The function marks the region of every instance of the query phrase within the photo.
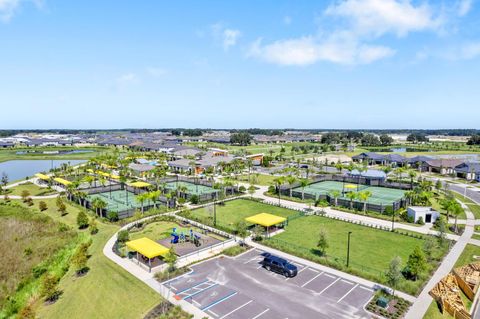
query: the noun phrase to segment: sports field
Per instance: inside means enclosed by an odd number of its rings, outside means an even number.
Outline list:
[[[177,182],[169,182],[165,184],[166,189],[171,190],[175,190],[180,187],[186,187],[186,193],[189,194],[201,195],[206,194],[214,193],[217,191],[211,187],[206,186],[187,182],[183,181],[179,181]]]
[[[142,207],[141,203],[137,199],[137,195],[131,192],[124,190],[116,190],[116,191],[87,195],[87,199],[91,202],[96,198],[100,198],[107,203],[106,211],[112,211],[119,212]],[[142,204],[145,206],[153,205],[153,202],[151,200],[147,200]]]
[[[351,191],[355,192],[368,191],[372,194],[367,202],[372,204],[383,205],[389,205],[403,198],[405,191],[391,188],[369,186],[338,182],[336,181],[322,181],[324,182],[313,183],[304,188],[304,193],[312,195],[316,197],[327,194],[335,190],[339,191],[344,194],[339,198],[346,198],[345,193]],[[299,187],[292,190],[298,192],[302,192],[302,189]]]

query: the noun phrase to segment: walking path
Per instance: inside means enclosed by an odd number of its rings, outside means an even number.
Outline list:
[[[437,270],[425,286],[415,302],[409,310],[405,318],[406,319],[414,319],[423,318],[433,300],[429,293],[430,290],[445,276],[450,272],[466,246],[471,240],[474,229],[474,215],[465,204],[461,203],[467,216],[467,222],[464,233],[462,234],[448,254],[447,254]]]
[[[14,187],[27,183],[32,183],[40,187],[41,187],[43,186],[36,183],[37,179],[38,178],[32,178],[30,179],[21,181],[10,184],[5,187],[5,189],[13,188]],[[57,193],[55,194],[39,196],[28,196],[34,200],[39,199],[49,199],[58,197],[61,194]],[[17,195],[8,195],[8,198],[13,199],[22,199],[22,197]],[[4,199],[6,195],[0,195],[0,199]],[[60,190],[53,188],[57,191],[59,191]]]

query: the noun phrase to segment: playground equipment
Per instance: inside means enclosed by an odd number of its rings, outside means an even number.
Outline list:
[[[190,235],[185,235],[182,231],[179,235],[177,232],[177,228],[173,228],[173,230],[171,234],[172,237],[170,243],[175,244],[189,242],[193,243],[196,247],[202,246],[201,245],[201,238],[198,234],[194,233],[192,229],[190,229]]]

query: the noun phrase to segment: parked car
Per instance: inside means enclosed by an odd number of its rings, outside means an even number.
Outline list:
[[[290,263],[286,260],[282,258],[272,255],[267,255],[264,259],[262,263],[263,267],[267,270],[269,271],[273,271],[281,274],[287,277],[292,277],[296,276],[298,271],[296,266]]]

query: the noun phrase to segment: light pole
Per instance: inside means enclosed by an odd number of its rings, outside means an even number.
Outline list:
[[[214,220],[213,222],[215,228],[216,225],[216,197],[214,200]]]
[[[395,207],[392,206],[393,210],[392,208],[392,233],[394,230],[394,225],[395,211]]]
[[[347,268],[349,267],[349,263],[350,249],[350,238],[352,233],[350,230],[348,233],[347,251],[347,262],[346,264]]]

